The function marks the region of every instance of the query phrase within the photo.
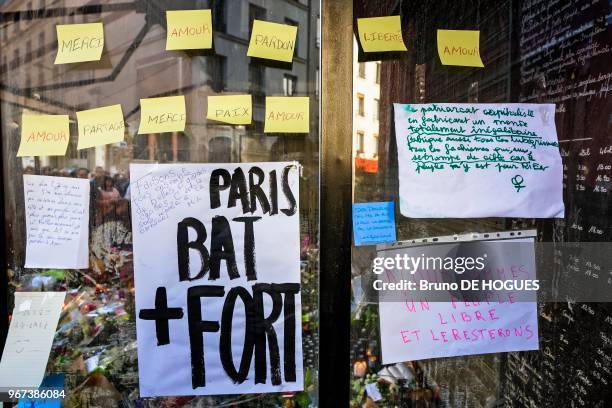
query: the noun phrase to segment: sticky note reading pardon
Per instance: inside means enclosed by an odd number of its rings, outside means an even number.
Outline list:
[[[171,97],[149,98],[140,100],[141,110],[141,119],[138,134],[144,134],[183,131],[184,131],[186,120],[185,96],[173,96]]]
[[[360,42],[364,52],[378,52],[401,51],[407,51],[402,35],[400,15],[392,16],[368,18],[359,18],[357,22]]]
[[[76,112],[78,127],[79,138],[78,140],[77,149],[82,149],[102,145],[120,142],[124,140],[125,125],[121,105],[119,104],[110,106]]]
[[[33,115],[24,113],[22,116],[21,139],[17,157],[30,156],[64,156],[69,142],[69,119],[68,115]]]
[[[288,62],[292,62],[294,53],[297,34],[297,27],[289,25],[274,23],[258,20],[254,20],[247,56]]]
[[[102,23],[90,23],[84,24],[57,25],[56,29],[58,41],[58,52],[55,60],[55,64],[62,64],[100,60],[104,45],[104,32]]]
[[[238,125],[244,125],[251,124],[252,116],[252,100],[251,95],[226,95],[222,96],[208,96],[208,100],[207,119]]]
[[[167,25],[167,35],[166,50],[197,49],[207,49],[212,48],[212,29],[211,10],[170,10],[166,11]]]
[[[309,133],[309,97],[266,97],[266,107],[264,133]]]
[[[437,30],[437,43],[439,56],[442,64],[447,65],[461,66],[484,67],[479,51],[479,43],[480,31],[476,30]]]

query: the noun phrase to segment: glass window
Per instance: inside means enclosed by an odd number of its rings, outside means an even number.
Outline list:
[[[380,84],[381,66],[382,65],[378,62],[375,64],[376,68],[376,84]]]
[[[359,78],[365,79],[366,77],[366,63],[360,62],[358,64],[358,72]]]
[[[300,34],[299,23],[296,21],[289,18],[285,18],[285,21],[284,19],[285,24],[293,26],[298,27],[298,31],[297,32],[295,41],[294,54],[295,56],[299,56],[299,42]]]
[[[362,131],[357,131],[357,154],[359,155],[364,153],[365,147],[365,133]]]
[[[365,96],[361,94],[358,94],[357,97],[357,114],[360,116],[365,116]]]
[[[45,374],[65,374],[66,406],[124,406],[128,407],[220,406],[263,407],[316,405],[318,378],[319,129],[318,78],[319,62],[314,21],[319,14],[319,3],[278,0],[253,1],[229,0],[174,2],[151,2],[133,1],[92,3],[86,0],[25,2],[17,8],[36,7],[44,12],[33,15],[31,25],[3,21],[3,33],[8,29],[12,37],[2,43],[2,69],[0,81],[2,177],[5,188],[3,220],[16,220],[5,224],[6,249],[3,260],[9,269],[11,293],[0,295],[12,302],[14,290],[68,290],[66,312],[56,336]],[[299,161],[299,268],[301,279],[301,307],[295,321],[301,330],[305,384],[303,392],[183,397],[139,398],[135,297],[132,236],[130,163],[243,163]],[[23,174],[87,178],[91,188],[89,199],[89,266],[88,270],[24,268],[26,244]],[[246,54],[253,19],[299,23],[301,55],[289,68],[250,59]],[[17,157],[23,113],[69,115],[71,140],[64,156]],[[214,50],[165,51],[165,11],[174,8],[211,8],[214,27]],[[104,21],[104,49],[101,60],[55,66],[55,25],[86,22]],[[76,112],[120,103],[126,125],[124,141],[78,150]],[[310,132],[297,136],[264,132],[265,96],[297,95],[299,81],[299,95],[310,97]],[[185,95],[188,119],[184,131],[139,135],[140,98]],[[231,125],[206,119],[207,96],[251,93],[253,97],[252,125]],[[11,13],[20,2],[0,2],[0,13]],[[31,94],[23,90],[35,88]]]

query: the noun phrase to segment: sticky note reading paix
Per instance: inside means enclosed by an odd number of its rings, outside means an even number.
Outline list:
[[[360,42],[362,47],[365,52],[378,52],[401,51],[408,51],[403,41],[400,15],[392,16],[368,18],[359,18],[357,22]]]
[[[62,64],[100,60],[104,45],[104,32],[102,23],[89,23],[85,24],[56,25],[56,29],[58,42],[58,52],[55,60],[55,64]]]
[[[208,96],[208,100],[207,119],[238,125],[244,125],[251,124],[252,118],[252,99],[251,95],[225,95],[221,96]]]
[[[78,140],[77,149],[82,149],[102,145],[120,142],[124,140],[125,126],[121,105],[118,104],[110,106],[76,112],[79,138]]]
[[[69,142],[69,119],[68,115],[33,115],[24,113],[22,116],[21,135],[21,139],[17,157],[30,156],[64,156]]]
[[[145,134],[184,131],[186,120],[185,96],[173,96],[171,97],[165,97],[142,99],[140,100],[141,112],[141,119],[138,134]]]
[[[264,133],[309,133],[309,97],[266,97],[266,104]]]
[[[274,23],[258,20],[254,20],[247,56],[288,62],[292,62],[297,35],[297,27],[289,25]]]
[[[447,65],[463,66],[484,67],[479,50],[479,41],[480,31],[476,30],[443,30],[439,29],[437,32],[437,43],[439,56],[442,64]]]
[[[207,49],[212,48],[212,27],[211,10],[170,10],[166,11],[167,25],[167,33],[166,50],[195,49]]]

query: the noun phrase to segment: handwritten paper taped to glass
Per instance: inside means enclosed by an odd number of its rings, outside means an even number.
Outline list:
[[[121,104],[114,105],[76,112],[79,136],[77,149],[81,149],[124,141],[125,125]]]
[[[27,241],[25,268],[62,268],[85,269],[89,267],[88,258],[88,241],[90,184],[88,179],[29,175],[23,175]]]
[[[166,50],[197,49],[207,49],[212,48],[212,21],[210,9],[200,10],[166,10],[167,26],[167,33]]]
[[[103,23],[98,23],[57,25],[56,28],[58,43],[58,52],[55,60],[55,64],[61,64],[92,61],[100,60],[104,46],[104,32]]]
[[[370,202],[366,203],[353,203],[353,220],[354,240],[356,246],[395,242],[396,238],[396,232],[394,208],[394,202]]]
[[[208,395],[298,391],[303,389],[299,247],[299,168],[296,162],[270,162],[264,163],[215,164],[132,164],[130,168],[133,182],[131,186],[132,218],[134,234],[134,268],[136,296],[140,397],[178,395]]]
[[[403,216],[417,218],[462,218],[495,217],[561,218],[565,215],[562,193],[562,165],[555,125],[555,106],[551,104],[443,104],[394,104],[395,124],[398,152],[400,211]]]
[[[298,27],[292,25],[275,23],[259,20],[254,20],[247,55],[252,57],[282,61],[291,63],[293,59],[297,36]]]
[[[440,301],[423,296],[418,291],[406,289],[402,291],[385,291],[379,293],[380,333],[383,364],[433,358],[514,351],[535,350],[539,349],[537,302],[518,300],[515,292],[508,291],[460,291],[446,292],[441,298],[458,299],[451,301]],[[486,259],[486,268],[477,282],[483,282],[487,279],[516,279],[531,280],[536,279],[535,268],[535,250],[532,237],[502,241],[506,244],[501,251],[500,240],[435,244],[408,244],[399,248],[390,248],[377,252],[377,257],[384,259],[392,258],[430,260],[435,261],[411,271],[394,267],[385,270],[379,277],[383,284],[398,284],[408,280],[419,287],[422,281],[429,283],[457,283],[459,288],[462,275],[453,270],[441,270],[431,266],[438,259],[446,259],[449,255],[456,261],[468,258],[458,256],[468,254],[473,258],[489,253]],[[514,273],[515,265],[521,265],[521,273]],[[429,296],[437,296],[436,291],[431,291]]]
[[[15,305],[0,365],[0,392],[8,388],[12,389],[23,388],[38,388],[42,382],[61,311],[64,303],[65,292],[15,292]]]
[[[391,16],[367,18],[359,18],[357,21],[360,44],[365,52],[378,52],[401,51],[407,51],[402,35],[401,23],[401,19],[399,15]]]
[[[21,138],[19,148],[17,153],[17,157],[30,156],[64,156],[70,139],[69,126],[69,115],[37,115],[22,113]]]

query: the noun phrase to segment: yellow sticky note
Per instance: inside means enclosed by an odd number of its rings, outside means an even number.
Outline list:
[[[226,95],[222,96],[208,96],[208,100],[207,119],[238,125],[244,125],[251,124],[252,118],[252,99],[251,95]]]
[[[258,20],[254,20],[247,56],[288,62],[292,62],[294,53],[297,34],[297,27],[289,25],[274,23]]]
[[[55,60],[55,64],[62,64],[79,62],[94,61],[100,60],[104,45],[104,32],[102,23],[90,23],[84,24],[57,25],[56,29],[58,41],[58,52]]]
[[[207,9],[205,10],[170,10],[166,11],[167,25],[167,33],[166,50],[197,49],[207,49],[212,48],[212,27],[211,10]]]
[[[309,133],[309,97],[266,97],[266,105],[264,133]]]
[[[21,142],[17,153],[17,157],[30,156],[61,156],[65,155],[69,140],[69,119],[68,115],[34,115],[25,113],[22,115],[21,136]]]
[[[77,149],[81,149],[123,141],[124,139],[125,125],[121,105],[119,104],[110,106],[76,112],[79,138],[78,140]]]
[[[184,131],[186,120],[185,96],[174,96],[170,97],[165,97],[142,99],[140,100],[141,112],[141,119],[138,134],[144,134],[183,131]]]
[[[477,30],[443,30],[439,29],[437,32],[437,43],[439,56],[442,64],[447,65],[463,66],[484,67],[479,51],[479,40],[480,32]]]
[[[360,42],[364,52],[377,52],[400,51],[407,51],[402,35],[401,22],[400,15],[392,16],[368,18],[359,18],[357,22]]]

